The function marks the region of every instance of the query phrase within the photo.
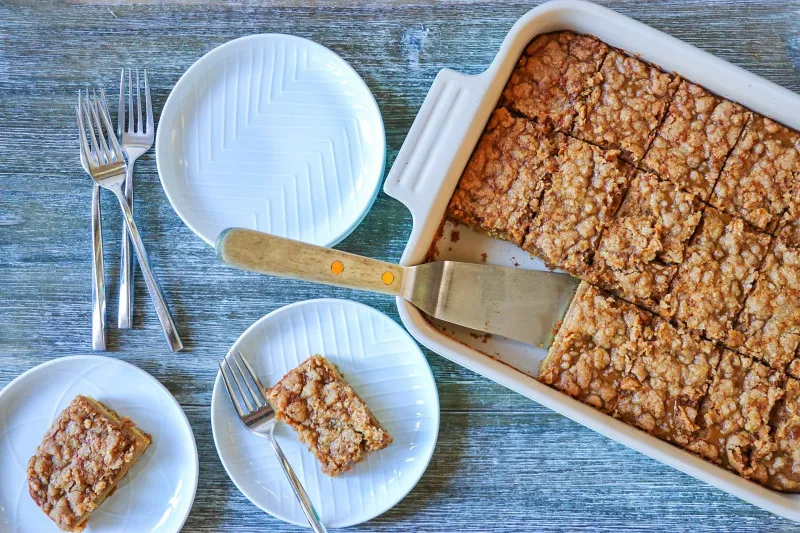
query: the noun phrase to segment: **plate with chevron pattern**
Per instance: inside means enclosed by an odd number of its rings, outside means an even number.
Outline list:
[[[212,247],[220,232],[229,227],[244,227],[329,247],[341,241],[359,224],[371,206],[379,190],[385,166],[385,136],[383,122],[377,103],[364,81],[348,63],[326,47],[301,37],[279,34],[259,34],[240,38],[219,46],[202,57],[181,77],[169,96],[160,117],[156,141],[156,157],[161,183],[171,204],[185,224]]]
[[[347,300],[321,299],[300,302],[276,310],[253,324],[232,346],[231,351],[241,351],[267,388],[311,355],[322,354],[336,364],[347,381],[368,405],[378,420],[394,439],[387,448],[371,454],[351,470],[335,478],[323,475],[318,462],[289,426],[279,422],[275,429],[275,435],[326,526],[330,528],[347,527],[372,519],[393,507],[414,487],[426,469],[434,451],[439,429],[439,404],[436,386],[426,359],[413,339],[393,320],[371,307]],[[305,517],[267,440],[249,433],[237,417],[219,374],[212,394],[211,417],[215,445],[227,473],[242,493],[260,509],[289,523],[308,527]]]
[[[27,463],[55,418],[78,394],[91,396],[135,422],[141,429],[152,436],[152,442],[111,495],[90,516],[86,533],[178,533],[189,515],[195,496],[198,480],[198,455],[192,429],[180,405],[166,388],[146,372],[130,364],[114,358],[94,355],[78,355],[57,358],[30,369],[0,390],[0,531],[23,533],[58,533],[59,529],[35,503],[28,493]]]

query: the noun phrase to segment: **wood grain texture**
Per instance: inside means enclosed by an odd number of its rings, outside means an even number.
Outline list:
[[[59,356],[90,352],[90,183],[79,167],[73,107],[78,87],[102,85],[114,95],[120,66],[148,68],[157,112],[180,75],[203,53],[233,38],[262,31],[297,34],[323,43],[352,64],[374,92],[386,124],[389,168],[437,71],[445,67],[476,74],[487,67],[511,25],[537,2],[519,1],[368,2],[355,4],[342,0],[307,5],[299,0],[236,2],[217,0],[127,2],[90,0],[63,2],[6,0],[0,4],[0,350],[0,387],[36,364]],[[442,407],[440,439],[431,465],[417,487],[393,510],[352,530],[361,531],[680,530],[705,531],[796,530],[797,525],[771,515],[619,445],[426,351],[438,384]],[[214,450],[209,418],[210,395],[217,360],[250,324],[267,312],[296,301],[323,296],[353,298],[398,319],[392,298],[243,273],[217,264],[213,251],[180,222],[161,191],[152,150],[137,164],[136,213],[155,270],[172,305],[187,351],[170,354],[138,273],[133,331],[109,329],[108,344],[114,356],[135,364],[160,379],[186,409],[196,436],[201,460],[197,498],[185,531],[301,531],[267,516],[248,502],[229,481]],[[800,88],[800,2],[783,0],[627,2],[601,2],[797,92]],[[404,207],[381,193],[365,221],[338,248],[388,261],[398,261],[410,230],[411,217]],[[103,195],[110,324],[115,320],[120,217],[111,195]]]

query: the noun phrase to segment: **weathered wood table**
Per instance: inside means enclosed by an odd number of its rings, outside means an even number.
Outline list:
[[[90,181],[79,167],[74,108],[78,88],[101,85],[115,95],[120,66],[148,68],[157,113],[180,75],[202,54],[233,38],[253,33],[280,32],[304,36],[326,45],[350,62],[372,89],[385,118],[390,166],[438,69],[447,67],[474,74],[487,67],[512,23],[537,2],[520,1],[491,4],[482,1],[323,3],[312,7],[299,0],[237,3],[221,0],[129,3],[94,0],[63,2],[3,0],[0,9],[0,387],[36,364],[65,355],[90,352]],[[438,384],[442,410],[439,440],[431,465],[415,489],[391,511],[353,530],[402,531],[621,530],[794,530],[798,527],[623,447],[532,402],[426,351]],[[265,514],[248,502],[227,478],[214,448],[209,418],[211,390],[219,359],[244,329],[267,312],[299,300],[327,296],[361,300],[398,320],[393,299],[253,275],[229,269],[215,262],[213,251],[180,222],[162,193],[152,150],[137,165],[136,214],[155,268],[172,305],[187,351],[169,353],[141,279],[137,278],[134,330],[109,329],[109,352],[154,374],[177,398],[191,420],[200,454],[200,482],[186,531],[300,531]],[[800,2],[783,0],[630,2],[604,2],[609,6],[796,91],[800,90]],[[381,194],[363,224],[339,247],[352,252],[397,262],[410,230],[410,215],[401,204]],[[120,216],[111,194],[103,194],[109,321],[115,323]]]

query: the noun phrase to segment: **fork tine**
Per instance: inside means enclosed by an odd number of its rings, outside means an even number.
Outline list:
[[[136,89],[137,111],[137,116],[136,133],[143,133],[142,113],[142,109],[140,91],[140,84],[139,71],[137,68],[136,73]]]
[[[93,89],[91,105],[91,113],[96,125],[100,145],[107,162],[112,162],[113,160],[111,152],[106,141],[106,136],[103,131],[103,126],[99,116],[100,116],[98,99],[96,94]]]
[[[236,350],[239,356],[246,367],[248,371],[250,376],[256,385],[262,398],[264,398],[265,403],[266,401],[264,392],[266,389],[250,365],[247,360],[239,350]]]
[[[154,133],[154,124],[153,111],[148,77],[146,69],[144,72],[145,97],[146,107],[146,132],[148,135]]]
[[[218,361],[219,368],[222,375],[225,386],[237,413],[240,418],[246,416],[242,409],[224,369],[223,364],[226,361]]]
[[[132,86],[132,80],[131,71],[129,67],[128,72],[128,116],[127,129],[124,131],[133,132],[135,128],[133,111]]]
[[[115,155],[118,161],[124,161],[124,160],[121,148],[116,136],[113,131],[113,125],[111,121],[110,114],[104,92],[102,88],[100,89],[101,97],[101,113]]]
[[[231,356],[242,377],[245,384],[252,396],[254,401],[259,408],[264,406],[266,404],[265,399],[259,390],[258,395],[251,386],[250,381],[255,383],[254,374],[250,370],[249,364],[247,366],[248,370],[247,374],[243,369],[234,353]],[[251,379],[247,379],[248,374]],[[241,356],[240,351],[239,354]]]
[[[232,375],[240,393],[242,398],[247,406],[249,412],[252,412],[254,409],[249,399],[247,394],[242,386],[240,381],[233,367],[228,361],[227,365]],[[244,376],[241,377],[244,379]],[[227,363],[227,356],[226,361]]]
[[[76,107],[76,111],[79,129],[79,133],[81,150],[81,157],[87,161],[87,164],[93,164],[90,155],[89,146],[87,142],[86,134],[85,121],[82,102],[82,95],[79,89],[78,96],[78,103]]]
[[[89,94],[87,88],[84,103],[84,112],[90,138],[91,151],[93,163],[95,166],[107,163],[107,161],[103,161],[96,138],[91,115],[91,105],[89,99]]]
[[[125,131],[125,125],[124,88],[124,69],[121,69],[120,75],[119,96],[118,100],[117,131],[117,136],[121,138],[123,131]]]

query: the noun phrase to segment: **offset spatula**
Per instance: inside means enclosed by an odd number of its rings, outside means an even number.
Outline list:
[[[448,261],[441,261],[408,267],[401,266],[242,228],[229,228],[220,235],[216,243],[216,253],[219,260],[232,267],[255,272],[393,295],[402,297],[426,314],[437,319],[480,331],[499,335],[538,346],[550,346],[555,323],[562,319],[580,280],[564,274]]]

